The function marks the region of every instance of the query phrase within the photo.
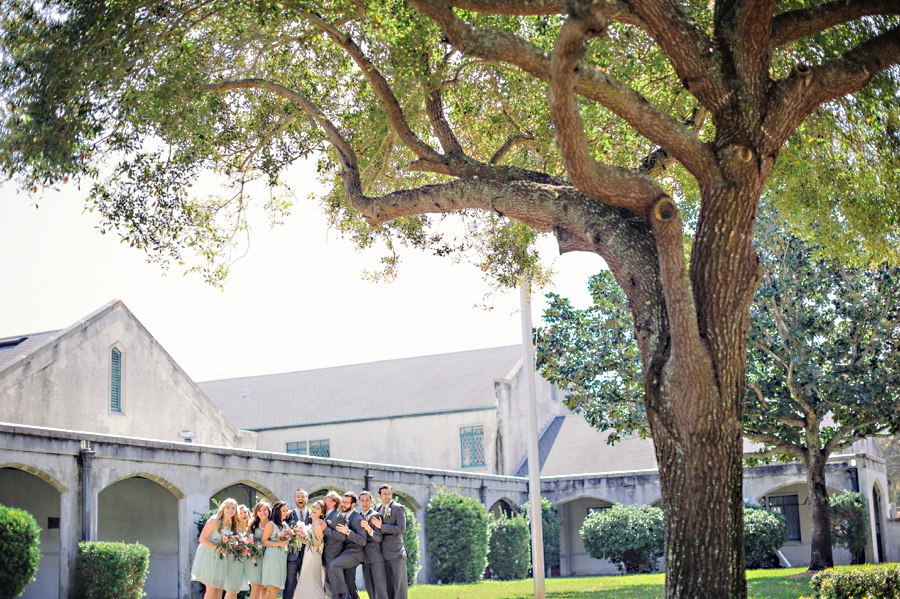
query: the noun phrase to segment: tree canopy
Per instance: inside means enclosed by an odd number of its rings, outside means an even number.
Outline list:
[[[2,36],[0,170],[30,189],[74,179],[91,181],[90,205],[109,227],[162,261],[182,260],[185,247],[199,253],[199,268],[214,282],[224,274],[217,261],[245,222],[251,180],[279,187],[285,169],[301,156],[319,156],[321,176],[333,184],[324,200],[334,221],[361,243],[411,243],[444,254],[479,247],[482,269],[505,285],[538,271],[530,245],[536,231],[554,234],[562,251],[590,251],[602,255],[629,302],[642,363],[644,403],[661,466],[666,524],[668,596],[745,596],[740,485],[741,433],[749,307],[761,274],[752,235],[760,194],[771,183],[800,226],[821,219],[838,253],[860,238],[864,260],[896,259],[897,201],[896,171],[884,157],[896,146],[897,69],[900,52],[897,1],[707,0],[420,0],[231,1],[60,0],[50,3],[3,0]],[[463,214],[472,234],[458,240],[436,235],[428,220],[447,213]],[[687,263],[680,204],[698,200],[700,208]],[[204,172],[217,172],[230,186],[214,196],[189,186]],[[274,190],[262,199],[276,215],[287,206]],[[852,184],[872,193],[828,194]],[[694,480],[721,480],[716,489],[699,489]],[[697,504],[721,506],[698,514]]]

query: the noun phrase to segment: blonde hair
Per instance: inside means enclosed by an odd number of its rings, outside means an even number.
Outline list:
[[[230,527],[233,531],[237,525],[237,518],[236,520],[238,505],[234,498],[227,498],[218,507],[215,517],[217,521],[217,527],[220,534],[224,526],[223,517],[225,508],[230,504],[235,507],[235,516],[231,518]]]

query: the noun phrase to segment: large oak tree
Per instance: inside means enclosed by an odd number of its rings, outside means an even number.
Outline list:
[[[829,500],[825,476],[828,457],[868,436],[898,430],[900,423],[900,268],[886,264],[868,269],[852,268],[822,257],[821,247],[808,245],[770,218],[760,218],[756,228],[756,244],[766,272],[751,306],[751,327],[748,339],[748,393],[744,416],[744,436],[759,446],[745,457],[754,464],[774,458],[801,462],[806,469],[811,520],[810,571],[833,566]],[[544,377],[567,390],[566,403],[596,428],[610,431],[608,438],[614,442],[623,434],[646,434],[646,414],[640,390],[641,366],[624,297],[607,272],[601,272],[589,281],[594,304],[580,311],[567,299],[551,293],[544,326],[536,331],[537,367]]]
[[[324,150],[321,173],[335,185],[327,200],[336,221],[366,243],[375,238],[432,246],[441,253],[456,247],[430,233],[424,214],[461,212],[471,219],[491,215],[473,226],[491,255],[531,264],[520,246],[531,238],[521,225],[556,235],[561,251],[590,251],[602,255],[629,302],[643,367],[645,402],[660,466],[666,518],[667,596],[672,597],[744,597],[741,485],[741,429],[749,306],[762,273],[751,236],[759,200],[783,148],[791,152],[777,181],[785,190],[802,186],[805,160],[822,163],[844,147],[855,146],[849,170],[877,180],[883,173],[866,162],[897,135],[885,105],[896,104],[895,80],[888,71],[900,61],[897,0],[819,2],[760,0],[574,0],[269,1],[191,0],[180,2],[62,0],[48,3],[3,0],[3,107],[0,166],[28,188],[72,178],[99,177],[91,193],[93,207],[131,242],[163,260],[180,258],[185,245],[212,260],[230,242],[229,227],[244,227],[247,181],[259,176],[277,186],[281,171],[300,157]],[[861,232],[874,252],[891,248],[897,220],[865,217],[886,212],[876,196],[853,201],[837,196],[827,204],[813,188],[797,206],[797,216],[828,214],[835,238]],[[197,198],[186,186],[208,168],[235,182],[233,195]],[[677,199],[697,195],[701,206],[688,265]],[[500,259],[482,265],[506,282],[523,274]]]

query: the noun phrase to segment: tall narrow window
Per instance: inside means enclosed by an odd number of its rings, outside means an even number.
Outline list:
[[[485,459],[484,436],[483,426],[462,427],[460,431],[461,457],[461,466],[464,468],[485,466]]]
[[[799,514],[798,495],[784,495],[782,496],[769,496],[768,501],[769,509],[774,512],[781,513],[785,518],[789,541],[801,541],[801,534]]]
[[[110,354],[110,411],[118,413],[121,412],[121,393],[122,395],[121,382],[122,352],[116,347],[112,347]]]

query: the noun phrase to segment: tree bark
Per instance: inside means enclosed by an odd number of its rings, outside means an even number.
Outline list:
[[[809,498],[809,503],[812,525],[811,550],[809,571],[817,571],[833,567],[832,539],[831,535],[829,501],[825,475],[825,469],[827,457],[813,445],[806,466],[808,482]]]

